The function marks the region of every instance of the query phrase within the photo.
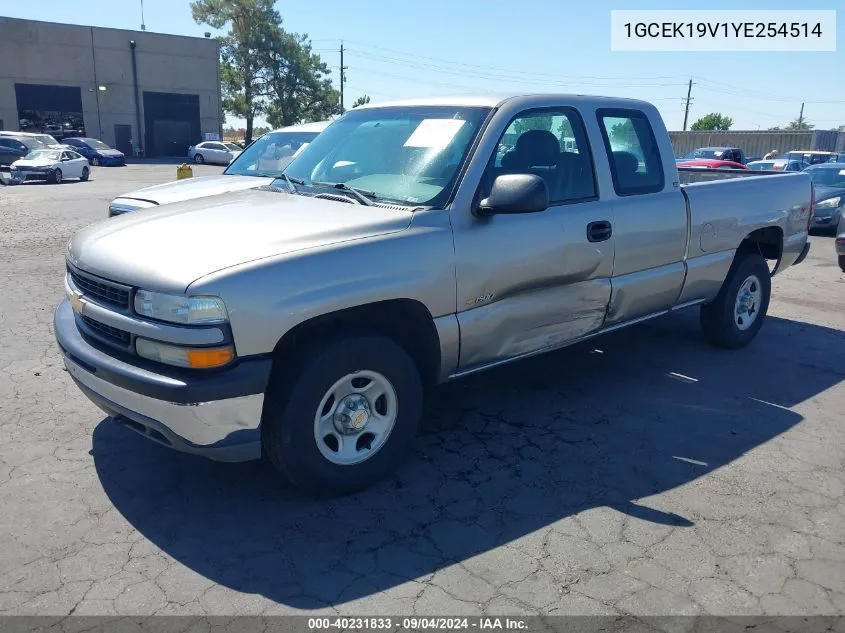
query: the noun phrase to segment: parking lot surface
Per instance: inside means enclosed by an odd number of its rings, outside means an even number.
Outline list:
[[[769,316],[758,338],[744,351],[719,351],[702,342],[695,310],[431,390],[422,434],[411,457],[395,477],[366,492],[333,501],[314,501],[285,486],[265,463],[220,464],[172,452],[112,423],[78,391],[62,368],[52,334],[52,311],[62,297],[64,248],[74,230],[106,217],[108,200],[135,188],[176,178],[173,164],[93,169],[91,182],[0,188],[0,614],[261,614],[314,613],[407,615],[412,614],[843,614],[845,608],[845,277],[837,268],[832,237],[815,236],[808,260],[775,279]],[[220,173],[220,167],[195,167],[195,175]]]

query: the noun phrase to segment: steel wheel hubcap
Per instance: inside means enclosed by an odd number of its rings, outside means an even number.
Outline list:
[[[762,294],[761,282],[756,275],[750,275],[743,282],[740,287],[736,300],[734,314],[734,320],[738,329],[743,331],[748,329],[756,320],[758,316],[761,304]]]
[[[398,408],[398,401],[395,390],[390,381],[380,373],[371,371],[359,371],[347,375],[335,382],[324,395],[317,409],[314,420],[314,436],[320,453],[330,462],[339,465],[355,465],[369,459],[383,447],[395,424]]]

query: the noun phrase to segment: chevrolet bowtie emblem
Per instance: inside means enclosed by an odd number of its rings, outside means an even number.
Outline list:
[[[70,300],[73,311],[81,316],[83,314],[85,306],[85,302],[82,297],[81,292],[73,291],[70,296]]]

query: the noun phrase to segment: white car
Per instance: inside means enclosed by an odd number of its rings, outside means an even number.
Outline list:
[[[228,165],[242,152],[242,148],[232,143],[228,143],[219,141],[206,141],[190,147],[186,155],[195,163],[200,164],[206,163]]]
[[[109,217],[160,205],[236,191],[252,189],[267,185],[277,178],[296,155],[328,127],[331,121],[323,121],[289,126],[271,131],[255,140],[220,174],[194,177],[147,187],[126,193],[112,200],[109,206]]]
[[[81,181],[87,181],[90,174],[89,162],[86,158],[71,150],[37,149],[32,151],[23,158],[16,161],[10,166],[11,180],[14,184],[35,180],[44,180],[48,182],[58,184],[66,179],[77,178]]]

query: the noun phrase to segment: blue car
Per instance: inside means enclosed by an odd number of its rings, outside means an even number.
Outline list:
[[[97,139],[78,137],[62,138],[62,143],[74,147],[78,153],[87,158],[90,164],[94,166],[120,166],[125,165],[125,155],[121,152],[115,149],[110,148],[107,144]]]

